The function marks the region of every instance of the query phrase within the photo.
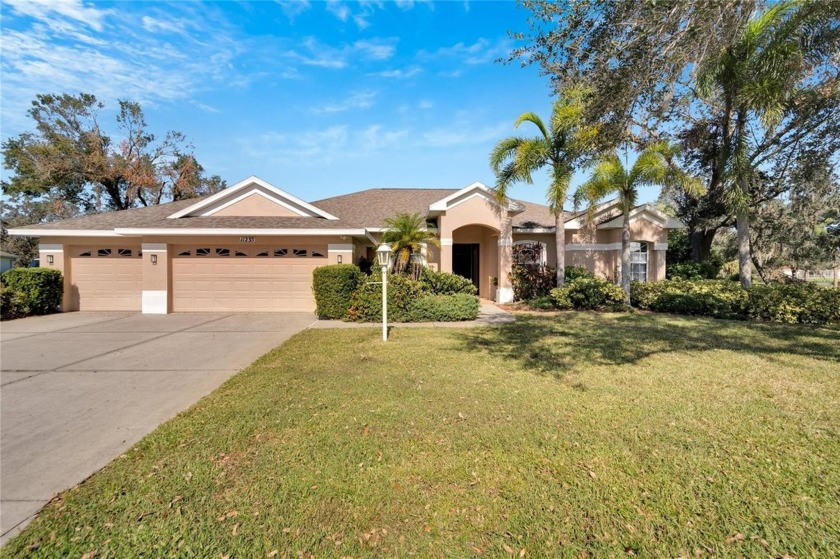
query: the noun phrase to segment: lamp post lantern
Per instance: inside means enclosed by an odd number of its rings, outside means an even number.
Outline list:
[[[382,333],[383,341],[387,341],[387,269],[390,263],[391,249],[387,244],[383,243],[377,249],[377,254],[378,262],[381,268],[382,280]]]

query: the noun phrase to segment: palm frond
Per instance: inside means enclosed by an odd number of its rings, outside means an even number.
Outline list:
[[[518,128],[523,122],[530,122],[536,126],[540,131],[545,140],[550,140],[551,137],[548,132],[541,118],[536,113],[530,112],[523,112],[516,120],[514,124],[514,128]]]

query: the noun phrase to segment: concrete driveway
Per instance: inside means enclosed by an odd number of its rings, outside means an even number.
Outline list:
[[[163,422],[190,406],[266,352],[316,321],[313,314],[192,314],[148,315],[121,313],[69,313],[15,320],[0,325],[0,545],[23,528],[52,496],[83,481]]]

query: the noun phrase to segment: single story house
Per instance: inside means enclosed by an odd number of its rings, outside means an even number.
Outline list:
[[[124,211],[104,213],[10,230],[13,235],[40,237],[40,266],[62,270],[65,283],[63,310],[106,311],[140,311],[147,313],[218,311],[313,311],[315,305],[311,287],[312,269],[325,264],[356,263],[362,258],[373,259],[384,229],[384,220],[401,212],[425,214],[429,226],[438,228],[441,247],[428,247],[427,260],[433,268],[463,275],[476,283],[481,297],[507,303],[514,298],[509,278],[513,244],[524,242],[544,243],[546,263],[555,265],[554,218],[545,205],[510,200],[506,217],[487,186],[477,182],[461,189],[371,189],[309,203],[258,178],[251,177],[211,196]],[[599,206],[591,222],[579,214],[570,214],[566,223],[566,264],[586,267],[600,276],[613,277],[619,273],[621,216],[614,202]],[[631,225],[634,248],[634,275],[640,279],[664,279],[668,231],[682,224],[648,204],[632,210]]]
[[[10,269],[14,266],[15,262],[18,258],[16,255],[4,251],[0,251],[0,273],[4,272]]]

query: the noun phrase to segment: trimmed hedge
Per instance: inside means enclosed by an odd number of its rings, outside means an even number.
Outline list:
[[[471,280],[455,274],[444,272],[438,272],[425,267],[420,276],[419,280],[428,292],[437,295],[450,295],[459,294],[476,295],[477,289]]]
[[[62,302],[63,290],[63,278],[60,271],[46,268],[21,268],[8,270],[0,276],[0,284],[13,294],[4,297],[3,318],[7,318],[6,311],[17,316],[23,316],[27,314],[46,314],[57,311]],[[8,302],[9,307],[4,303]]]
[[[341,319],[346,315],[349,308],[352,295],[366,276],[361,272],[360,268],[352,264],[339,264],[317,267],[313,273],[313,288],[316,304],[316,313],[319,318],[334,319]]]
[[[447,295],[425,295],[411,302],[407,310],[406,318],[408,322],[447,322],[475,320],[479,312],[479,301],[476,296],[463,293],[458,293]]]
[[[631,302],[633,306],[653,311],[741,320],[753,319],[786,323],[827,324],[840,323],[840,289],[822,287],[806,283],[775,283],[755,285],[748,289],[743,289],[738,282],[727,280],[698,280],[692,281],[675,279],[648,283],[633,283],[631,287]]]
[[[23,317],[30,314],[29,308],[23,294],[19,292],[0,285],[0,318],[5,320]]]
[[[558,288],[552,289],[550,295],[556,308],[563,310],[584,310],[617,311],[626,310],[625,294],[621,287],[605,279],[590,277],[579,277]]]
[[[412,322],[473,320],[478,316],[479,304],[472,283],[466,280],[473,289],[466,289],[459,276],[454,276],[457,280],[440,276],[453,276],[452,274],[434,273],[433,280],[435,287],[444,291],[455,289],[463,289],[470,292],[431,293],[428,284],[422,281],[416,281],[401,275],[388,275],[388,322]],[[382,291],[381,283],[373,281],[375,276],[371,275],[369,283],[363,280],[351,297],[347,313],[343,318],[348,321],[359,322],[376,322],[382,320]]]

